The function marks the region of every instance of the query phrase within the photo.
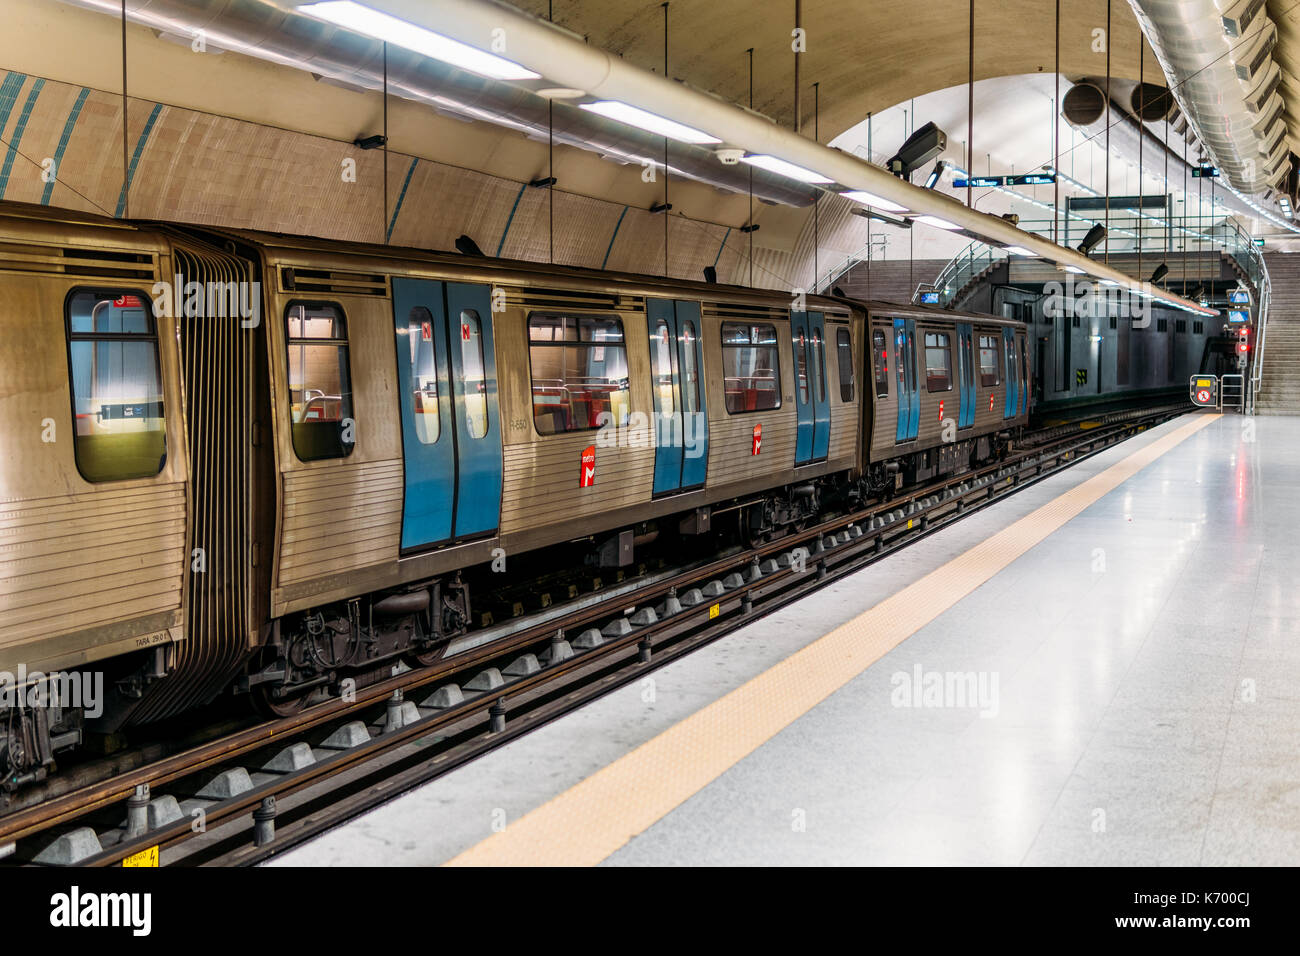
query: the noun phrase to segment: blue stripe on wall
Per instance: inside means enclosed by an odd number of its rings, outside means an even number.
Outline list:
[[[725,248],[726,243],[732,230],[729,226],[721,243],[715,260],[714,267],[717,267],[722,252]]]
[[[528,187],[526,184],[521,186],[508,217],[496,253],[498,259],[501,255],[508,232],[523,194]]]
[[[83,86],[71,110],[66,122],[54,155],[54,179],[46,183],[41,201],[42,205],[50,205],[53,190],[57,180],[58,172],[72,133],[90,91]]]
[[[45,79],[37,79],[31,88],[13,132],[10,137],[8,149],[3,164],[0,168],[0,199],[3,199],[16,157],[28,122],[36,102],[45,83]]]
[[[418,158],[413,158],[409,167],[391,217],[386,234],[386,241],[390,239],[395,227],[396,222],[401,209],[414,172],[418,163]]]
[[[127,175],[120,194],[116,211],[116,217],[121,218],[124,214],[127,198],[127,193],[134,176],[145,146],[162,108],[162,104],[155,104],[138,140],[128,168]]]
[[[601,268],[604,269],[612,252],[613,246],[619,229],[629,207],[625,205],[617,222],[609,243]]]
[[[0,86],[0,136],[2,136],[7,125],[12,109],[16,102],[18,94],[27,77],[23,74],[8,72]]]

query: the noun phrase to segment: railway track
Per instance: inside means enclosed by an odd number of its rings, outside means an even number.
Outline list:
[[[1029,435],[1029,442],[1004,462],[931,484],[767,543],[652,577],[493,629],[499,636],[487,644],[464,638],[462,648],[429,667],[406,671],[357,692],[353,699],[329,701],[295,716],[248,726],[0,816],[0,863],[8,865],[246,865],[260,861],[407,791],[765,615],[1072,464],[1186,410],[1181,404],[1107,416],[1091,428]]]

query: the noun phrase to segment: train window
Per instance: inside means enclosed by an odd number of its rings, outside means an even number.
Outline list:
[[[852,402],[854,397],[854,377],[853,358],[850,333],[848,329],[840,328],[836,333],[838,367],[840,386],[841,402]]]
[[[531,313],[528,322],[534,426],[539,434],[545,435],[596,429],[607,424],[626,425],[630,410],[630,395],[623,323],[614,316]]]
[[[681,375],[683,411],[686,414],[695,414],[700,411],[699,380],[699,371],[697,365],[697,333],[693,322],[685,319],[682,323],[682,364]]]
[[[1195,321],[1193,324],[1193,333],[1198,335],[1203,334],[1203,330],[1204,326],[1202,321]]]
[[[925,358],[927,377],[927,392],[952,390],[951,362],[951,354],[948,334],[926,332],[924,336]]]
[[[653,385],[659,413],[663,416],[672,416],[676,413],[672,364],[672,334],[669,324],[665,319],[656,320],[652,333],[650,345]]]
[[[730,414],[776,409],[781,405],[777,339],[775,326],[770,324],[747,324],[726,322],[722,327],[722,349],[725,405]]]
[[[979,335],[979,366],[981,387],[994,387],[1001,384],[1000,364],[1000,341],[998,336],[992,335]]]
[[[1159,318],[1157,321],[1157,332],[1167,332],[1167,318]]]
[[[817,401],[822,402],[827,401],[825,375],[825,350],[821,329],[813,329],[811,334],[812,342],[812,372],[815,396]]]
[[[302,461],[346,457],[354,447],[354,426],[345,315],[337,305],[301,303],[288,306],[286,313],[288,344],[288,369],[292,442],[297,455]]]
[[[1072,317],[1072,327],[1077,328],[1081,328],[1081,318],[1077,315]]]
[[[806,404],[809,399],[808,360],[808,346],[805,333],[800,331],[794,342],[797,386],[799,394],[799,404]]]
[[[877,397],[887,397],[889,393],[888,352],[886,334],[884,330],[876,329],[873,333],[873,358],[876,392]]]
[[[462,364],[461,368],[467,432],[472,439],[482,439],[488,432],[486,381],[481,318],[475,309],[467,309],[460,312],[461,331],[460,338]]]
[[[440,429],[437,359],[433,335],[434,319],[429,310],[423,307],[414,307],[408,317],[408,335],[413,417],[416,436],[420,443],[431,445],[439,441]]]
[[[1175,332],[1178,333],[1186,333],[1187,329],[1186,320],[1182,319],[1176,319]]]
[[[166,440],[156,325],[146,296],[118,290],[102,291],[79,290],[69,295],[66,307],[74,423],[74,456],[79,471],[87,481],[96,482],[152,477],[160,473],[166,458]]]
[[[1112,315],[1109,319],[1109,328],[1115,331],[1118,327],[1118,318]]]

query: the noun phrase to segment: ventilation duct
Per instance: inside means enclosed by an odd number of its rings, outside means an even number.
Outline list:
[[[1241,0],[1224,10],[1222,0],[1130,0],[1146,37],[1159,60],[1182,112],[1230,187],[1248,196],[1260,196],[1286,175],[1285,105],[1278,90],[1280,82],[1272,55],[1279,35],[1263,0]]]

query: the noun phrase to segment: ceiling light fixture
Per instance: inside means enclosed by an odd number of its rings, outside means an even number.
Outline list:
[[[938,228],[948,230],[960,230],[962,227],[936,216],[928,215],[921,215],[913,218],[914,222],[932,226]]]
[[[811,184],[830,184],[831,180],[814,171],[766,154],[743,156],[743,162],[798,181]]]
[[[597,102],[578,104],[582,109],[631,126],[672,139],[695,145],[719,144],[723,141],[702,131],[619,101],[597,101]]]
[[[540,75],[516,63],[350,0],[325,0],[298,6],[297,11],[367,36],[387,42],[479,75],[502,80],[518,80],[541,79]]]
[[[840,193],[844,197],[861,204],[877,208],[889,212],[904,212],[908,211],[906,207],[868,192],[856,190]]]

